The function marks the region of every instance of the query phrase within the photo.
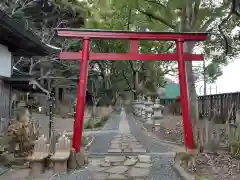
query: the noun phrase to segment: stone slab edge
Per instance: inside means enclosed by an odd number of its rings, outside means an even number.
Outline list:
[[[182,180],[194,180],[194,176],[188,173],[181,167],[179,163],[176,163],[172,165],[174,170],[176,173],[181,179]]]

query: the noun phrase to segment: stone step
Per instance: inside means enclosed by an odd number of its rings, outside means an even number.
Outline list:
[[[92,153],[88,154],[88,157],[91,158],[97,157],[110,156],[129,156],[144,155],[159,156],[166,157],[170,157],[170,158],[175,156],[176,153],[174,152],[149,152],[143,153],[133,152],[129,153],[129,152],[124,153],[126,152],[122,152],[120,153]]]

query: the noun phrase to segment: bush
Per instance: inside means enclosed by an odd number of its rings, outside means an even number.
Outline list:
[[[96,128],[100,128],[103,127],[106,122],[109,118],[109,114],[108,116],[104,116],[100,118],[100,119],[95,121],[94,119],[90,119],[89,122],[90,123],[88,123],[83,127],[86,129]],[[94,123],[92,126],[91,122],[94,121]]]

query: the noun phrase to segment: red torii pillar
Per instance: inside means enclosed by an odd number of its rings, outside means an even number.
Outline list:
[[[78,152],[80,151],[80,147],[83,129],[84,113],[86,90],[87,81],[88,73],[88,60],[143,60],[150,61],[154,60],[169,61],[178,60],[178,67],[181,99],[184,134],[185,145],[187,149],[194,149],[195,147],[193,136],[192,125],[190,115],[187,88],[186,77],[185,65],[185,61],[202,61],[204,56],[197,54],[190,54],[184,52],[184,41],[203,41],[207,39],[207,33],[182,33],[160,32],[139,32],[121,31],[99,30],[74,29],[64,28],[59,28],[61,29],[56,29],[58,36],[66,37],[83,40],[83,48],[82,52],[61,52],[59,56],[60,59],[69,60],[81,60],[80,67],[80,78],[78,88],[78,93],[76,109],[76,118],[74,123],[73,138],[73,148]],[[109,39],[126,40],[130,40],[130,53],[97,53],[91,52],[90,47],[90,41],[93,39]],[[177,52],[169,54],[140,54],[138,51],[138,40],[151,40],[172,41],[176,41],[176,48]]]

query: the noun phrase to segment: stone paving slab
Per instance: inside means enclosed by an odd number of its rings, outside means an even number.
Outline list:
[[[110,146],[108,150],[108,153],[120,153],[118,152],[129,153],[133,152],[136,153],[143,153],[147,152],[145,148],[137,141],[135,137],[130,134],[119,134],[115,136],[110,143]]]
[[[94,174],[95,175],[91,180],[110,180],[110,176],[112,180],[116,180],[119,176],[119,180],[123,179],[130,180],[180,180],[176,173],[174,172],[172,167],[173,159],[168,157],[140,155],[140,156],[126,156],[124,162],[113,162],[111,163],[111,167],[106,167],[109,169],[105,169],[101,172],[97,171],[97,172],[92,169],[90,174]],[[106,173],[110,168],[114,167],[118,167],[119,166],[128,168],[126,169],[128,170],[121,174],[114,172],[115,173]],[[146,164],[150,164],[146,166],[148,167],[137,167],[140,163],[145,165]],[[104,158],[103,156],[101,161],[103,165],[105,162],[105,157]],[[96,160],[90,158],[89,161],[90,163],[89,167],[92,163],[92,159],[94,161]],[[117,158],[113,156],[112,160]],[[118,163],[117,166],[114,166],[115,163]],[[140,162],[139,157],[143,162]],[[101,178],[106,177],[105,179]],[[149,162],[147,163],[143,163],[145,162]],[[130,163],[129,165],[126,163]],[[136,161],[133,160],[138,160]]]
[[[89,169],[94,172],[98,174],[99,172],[99,179],[96,174],[96,180],[102,180],[101,178],[106,176],[107,173],[108,175],[106,179],[111,180],[109,179],[116,180],[127,179],[131,178],[140,177],[147,177],[149,173],[152,166],[151,162],[145,160],[150,159],[150,155],[147,159],[147,155],[143,156],[145,157],[137,156],[130,156],[132,157],[126,156],[107,156],[100,161],[98,159],[96,160],[94,159],[90,160]],[[141,160],[146,161],[141,163],[140,159],[141,157]],[[96,168],[95,170],[93,169]]]

